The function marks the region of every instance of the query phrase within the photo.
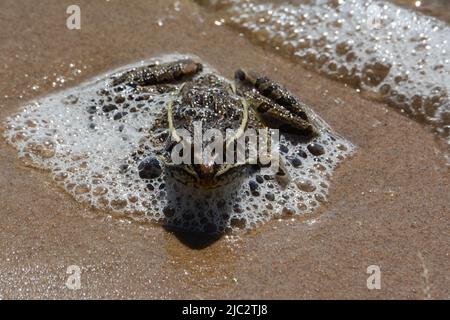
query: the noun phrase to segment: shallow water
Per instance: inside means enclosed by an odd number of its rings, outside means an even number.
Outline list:
[[[358,145],[358,152],[333,172],[327,203],[312,216],[272,221],[243,236],[225,236],[212,242],[197,242],[160,228],[109,217],[71,199],[70,195],[55,187],[48,173],[24,167],[16,156],[16,151],[0,138],[0,200],[2,204],[0,242],[0,298],[103,299],[107,298],[268,299],[404,299],[445,298],[449,296],[448,258],[448,204],[449,174],[432,135],[421,126],[380,103],[365,99],[340,83],[305,70],[297,63],[250,43],[231,28],[215,26],[215,14],[207,15],[203,10],[193,11],[188,1],[153,0],[136,0],[131,7],[128,1],[79,1],[84,16],[82,32],[69,31],[62,27],[66,4],[56,1],[3,0],[1,14],[3,53],[0,57],[4,77],[0,78],[2,119],[20,111],[25,100],[55,93],[58,87],[67,88],[113,68],[169,52],[192,52],[213,65],[229,78],[238,67],[252,68],[278,79],[306,101],[340,133]],[[65,287],[67,266],[77,264],[82,268],[82,288],[74,291]],[[373,263],[382,267],[382,290],[368,290],[366,268]],[[42,77],[65,75],[70,62],[83,72],[75,77],[68,75],[64,81],[46,84]],[[41,85],[38,91],[31,88],[37,83]],[[26,87],[30,90],[19,99]]]
[[[369,98],[386,102],[401,112],[407,114],[431,127],[447,144],[446,149],[450,151],[450,104],[449,100],[450,84],[450,28],[445,22],[387,2],[377,1],[322,1],[306,1],[300,5],[297,1],[224,1],[200,2],[211,4],[221,18],[216,23],[229,25],[244,33],[249,39],[272,49],[297,61],[306,67],[332,78],[350,85]]]

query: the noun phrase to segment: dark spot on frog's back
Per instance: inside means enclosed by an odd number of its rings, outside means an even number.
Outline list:
[[[150,156],[146,158],[139,164],[138,169],[140,178],[145,179],[153,179],[159,177],[162,173],[162,169],[160,163],[158,159]]]

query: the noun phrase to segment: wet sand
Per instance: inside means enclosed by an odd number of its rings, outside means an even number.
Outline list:
[[[160,54],[176,51],[198,55],[229,78],[238,67],[252,68],[272,76],[301,97],[337,131],[358,146],[357,154],[342,164],[334,174],[328,203],[312,216],[294,220],[273,221],[250,233],[224,237],[208,242],[169,233],[159,226],[143,225],[111,217],[76,202],[53,183],[47,173],[26,167],[17,157],[15,150],[0,139],[0,298],[277,298],[309,298],[414,299],[450,297],[449,246],[449,197],[450,175],[436,139],[427,129],[384,105],[366,100],[352,89],[317,75],[285,59],[252,44],[225,27],[214,25],[215,18],[182,0],[176,12],[172,1],[134,1],[131,7],[127,1],[80,1],[82,24],[80,31],[68,30],[65,25],[67,7],[71,1],[41,1],[30,6],[27,1],[3,0],[0,5],[0,70],[0,120],[16,112],[28,100],[76,84],[116,67]],[[74,291],[65,288],[66,270],[69,265],[78,265],[82,268],[81,289]],[[381,269],[381,290],[368,290],[366,286],[368,265],[378,265]],[[67,80],[53,87],[52,83],[58,75],[65,75]],[[69,77],[76,68],[82,72]]]
[[[447,0],[427,0],[423,1],[413,0],[391,0],[391,2],[416,10],[424,14],[432,16],[447,22],[448,24],[450,21],[449,4]]]

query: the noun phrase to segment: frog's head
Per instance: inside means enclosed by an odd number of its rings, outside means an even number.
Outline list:
[[[233,135],[227,136],[226,130],[229,128],[218,114],[213,113],[210,117],[199,120],[206,129],[213,129],[220,133],[223,143],[222,148],[222,152],[215,153],[210,156],[206,156],[201,148],[195,147],[190,133],[196,131],[192,128],[188,131],[185,129],[178,131],[174,124],[173,107],[172,102],[168,106],[168,124],[170,135],[171,143],[167,150],[171,155],[170,161],[166,162],[166,170],[169,176],[186,185],[192,185],[199,188],[208,189],[216,188],[227,185],[236,180],[240,176],[247,166],[245,162],[232,161],[232,163],[226,161],[229,150],[233,151],[233,161],[236,157],[236,141],[244,134],[248,124],[248,109],[247,102],[239,97],[240,104],[235,108],[241,108],[239,120],[233,123],[234,126]],[[182,154],[187,156],[181,160],[175,161],[174,155],[180,155],[180,150],[183,150]],[[186,126],[192,126],[191,122],[183,122]],[[180,117],[179,110],[176,116]],[[182,117],[189,117],[183,114]],[[233,93],[232,88],[229,92]],[[181,134],[184,131],[186,135]],[[233,144],[233,148],[229,147]]]

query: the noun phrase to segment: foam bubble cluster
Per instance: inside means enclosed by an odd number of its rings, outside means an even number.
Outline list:
[[[136,66],[129,66],[123,69],[68,90],[41,99],[26,106],[24,110],[7,120],[6,139],[19,151],[19,156],[26,159],[37,167],[50,170],[55,181],[77,200],[91,205],[97,209],[121,213],[139,221],[159,222],[171,227],[185,230],[214,233],[238,229],[250,229],[273,218],[290,217],[311,212],[326,200],[331,175],[336,165],[353,151],[353,146],[334,132],[317,117],[316,121],[321,124],[320,135],[312,141],[302,142],[295,137],[282,135],[280,143],[280,153],[292,180],[286,187],[282,187],[273,176],[263,176],[258,168],[249,168],[241,178],[219,189],[209,190],[192,189],[165,176],[163,165],[161,175],[142,175],[139,165],[159,152],[163,146],[161,138],[167,131],[160,120],[169,101],[176,98],[175,90],[179,84],[141,91],[129,86],[111,86],[113,76]],[[177,59],[181,57],[168,56],[144,62],[148,64]],[[214,72],[207,65],[203,72]]]
[[[382,100],[432,126],[445,140],[450,148],[450,104],[449,100],[450,84],[450,29],[447,24],[441,21],[383,1],[337,0],[319,0],[307,1],[307,4],[274,4],[261,1],[230,1],[211,1],[225,6],[227,22],[243,31],[255,41],[269,45],[279,51],[299,59],[302,64],[319,72],[363,90],[373,98]]]

